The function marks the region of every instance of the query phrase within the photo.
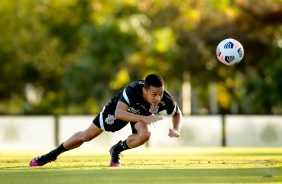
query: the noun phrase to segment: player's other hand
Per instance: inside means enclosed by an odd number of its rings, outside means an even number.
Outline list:
[[[172,138],[175,137],[179,137],[180,135],[179,131],[175,129],[170,128],[169,131],[169,132],[168,136]]]
[[[151,115],[149,116],[144,116],[144,122],[148,123],[155,122],[162,120],[163,120],[163,117],[156,115]]]

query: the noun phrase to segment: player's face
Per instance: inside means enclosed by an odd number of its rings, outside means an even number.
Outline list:
[[[147,89],[143,88],[143,96],[144,100],[150,103],[151,105],[156,106],[158,105],[161,100],[163,96],[164,90],[164,86],[160,87],[155,87],[151,86],[150,88],[146,90]]]

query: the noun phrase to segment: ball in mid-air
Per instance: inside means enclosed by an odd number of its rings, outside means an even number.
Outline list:
[[[217,47],[216,52],[217,58],[224,64],[230,66],[235,65],[241,61],[244,55],[244,50],[242,44],[238,41],[234,39],[230,38],[229,38],[220,42]]]

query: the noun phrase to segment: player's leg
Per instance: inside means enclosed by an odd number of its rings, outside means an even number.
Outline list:
[[[79,132],[76,133],[72,136],[66,141],[63,143],[63,147],[67,150],[71,150],[76,148],[80,146],[85,142],[91,141],[91,140],[100,135],[103,131],[94,124],[92,123],[89,127],[89,128],[83,131]]]
[[[134,124],[133,125],[132,130],[133,134],[129,136],[126,140],[122,141],[120,141],[110,149],[111,156],[112,158],[110,164],[110,166],[117,167],[121,166],[120,160],[119,156],[121,152],[126,150],[129,149],[137,147],[142,145],[150,139],[151,133],[152,124],[150,123],[144,123],[138,122]]]
[[[134,126],[134,127],[137,132],[137,133],[130,135],[125,141],[125,142],[129,148],[133,148],[138,147],[142,145],[147,142],[150,138],[151,134],[152,123],[145,123],[137,122]]]
[[[46,154],[35,158],[30,162],[30,166],[42,166],[49,162],[56,160],[59,155],[66,151],[68,151],[76,148],[80,146],[85,142],[89,141],[100,135],[103,131],[93,123],[91,123],[91,124],[86,130],[78,132],[73,135],[66,141],[60,145],[55,149]]]

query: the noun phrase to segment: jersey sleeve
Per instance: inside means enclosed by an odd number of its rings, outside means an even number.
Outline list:
[[[171,95],[167,92],[166,91],[165,96],[167,103],[166,101],[166,106],[165,108],[168,115],[174,116],[178,115],[176,114],[179,113],[179,108],[176,102]]]
[[[166,107],[167,114],[172,116],[176,116],[179,111],[179,109],[178,105],[174,102],[171,107],[167,108]]]
[[[123,102],[129,106],[130,106],[130,99],[132,99],[134,95],[131,88],[130,87],[126,87],[122,92],[122,94],[119,100],[119,101]]]

